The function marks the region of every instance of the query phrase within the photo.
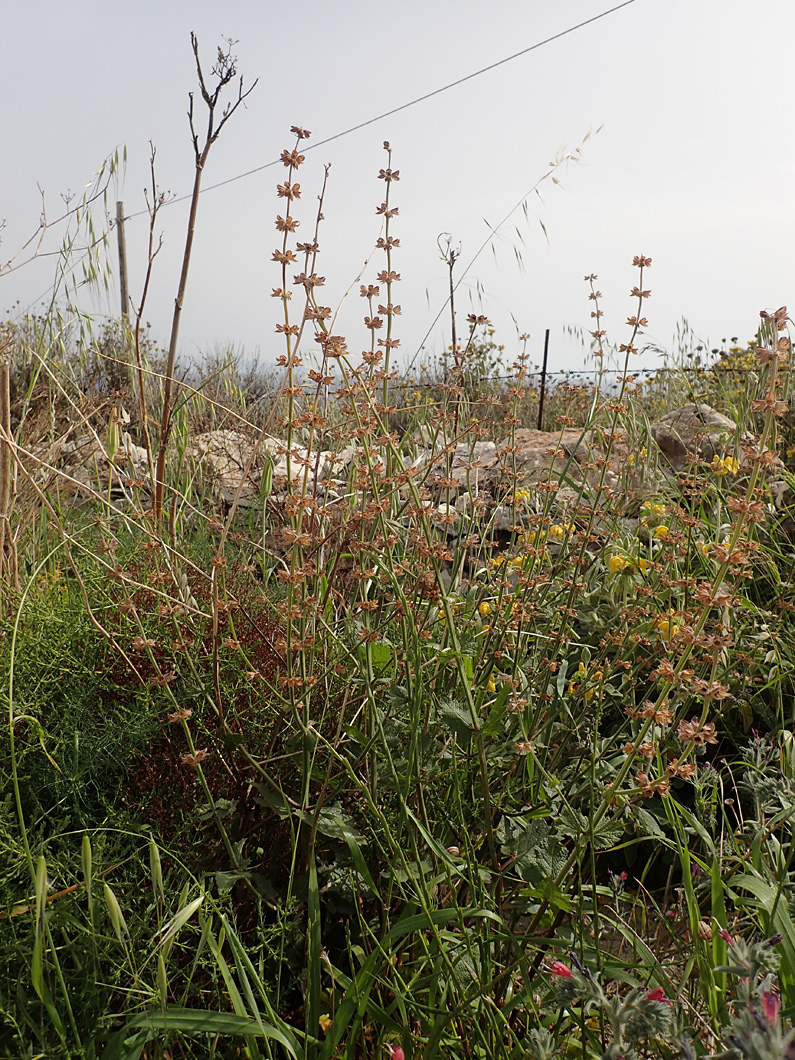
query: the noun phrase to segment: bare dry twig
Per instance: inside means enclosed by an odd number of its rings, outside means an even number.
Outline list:
[[[161,522],[165,484],[165,467],[172,424],[172,395],[180,321],[189,271],[203,171],[210,151],[227,122],[256,86],[257,80],[245,92],[242,75],[238,81],[237,99],[225,106],[218,121],[217,111],[221,95],[226,87],[237,77],[236,57],[231,53],[235,42],[227,40],[227,49],[218,48],[217,60],[211,71],[216,80],[213,88],[209,88],[202,69],[197,36],[192,32],[191,41],[202,98],[207,108],[207,127],[202,144],[194,121],[194,93],[189,93],[188,115],[194,152],[195,171],[186,239],[178,289],[174,307],[165,376],[162,414],[152,513],[155,526]]]

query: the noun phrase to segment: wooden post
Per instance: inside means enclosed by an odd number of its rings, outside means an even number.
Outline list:
[[[546,329],[542,367],[540,383],[539,398],[539,405],[537,427],[540,432],[542,428],[543,410],[544,406],[546,382],[550,329]]]
[[[129,296],[126,249],[126,239],[124,225],[125,220],[123,202],[117,200],[116,207],[116,223],[118,244],[121,305],[121,317],[123,322],[129,322]]]
[[[0,617],[3,613],[2,600],[2,583],[16,584],[16,566],[14,556],[14,542],[11,534],[10,519],[12,503],[12,467],[10,399],[10,381],[9,366],[7,362],[0,364]]]

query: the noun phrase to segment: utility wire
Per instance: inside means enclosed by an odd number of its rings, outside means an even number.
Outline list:
[[[302,146],[303,154],[346,136],[443,93],[555,41],[632,4],[636,0],[626,0],[619,4],[515,53],[410,101],[310,145]],[[200,194],[220,188],[239,180],[256,174],[281,163],[279,158],[219,182],[200,189]],[[191,193],[170,200],[163,205],[172,205],[191,199]],[[125,221],[149,214],[146,209],[125,216]]]
[[[310,145],[302,146],[302,151],[306,153],[339,139],[436,96],[566,36],[615,12],[634,3],[636,0],[623,0],[623,2],[589,18],[515,53],[410,101]],[[281,160],[277,159],[214,184],[200,188],[200,194],[217,189],[265,170],[279,164]],[[187,194],[166,201],[162,207],[173,205],[189,200],[191,195]],[[124,216],[123,220],[131,220],[148,214],[149,210],[145,209]],[[44,293],[28,305],[28,310],[52,290],[48,288]],[[443,306],[430,330],[432,330],[444,310]],[[470,261],[468,268],[474,263]]]

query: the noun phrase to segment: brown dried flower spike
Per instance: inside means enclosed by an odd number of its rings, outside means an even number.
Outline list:
[[[677,735],[680,740],[693,743],[698,746],[704,746],[708,744],[717,744],[716,726],[711,722],[701,722],[700,718],[694,717],[689,722],[684,720],[680,722],[677,731]]]
[[[209,751],[205,748],[196,751],[195,755],[188,753],[181,754],[180,761],[181,763],[191,768],[195,768],[208,757]]]

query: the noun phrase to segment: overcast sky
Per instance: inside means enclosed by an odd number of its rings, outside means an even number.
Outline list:
[[[331,164],[317,270],[327,278],[323,302],[337,307],[378,238],[385,140],[390,140],[401,179],[391,190],[400,211],[392,232],[401,242],[394,267],[401,271],[399,334],[406,359],[413,357],[445,300],[447,281],[436,238],[447,231],[461,247],[461,273],[487,237],[544,175],[558,151],[581,147],[581,161],[558,169],[559,186],[546,180],[470,267],[458,293],[460,316],[473,311],[489,315],[511,354],[519,332],[530,332],[533,357],[540,358],[545,328],[551,328],[550,368],[582,367],[588,352],[566,336],[566,329],[592,329],[585,274],[598,273],[610,339],[626,342],[634,254],[650,255],[647,343],[673,350],[676,323],[686,318],[698,339],[716,347],[725,336],[751,337],[761,308],[791,302],[795,167],[788,44],[795,38],[795,4],[779,0],[636,0],[629,6],[419,104],[309,152],[300,173],[302,236],[308,239],[326,162]],[[292,145],[291,124],[312,130],[308,146],[511,55],[612,7],[610,0],[404,0],[392,5],[352,0],[307,0],[302,5],[253,0],[104,1],[29,0],[4,5],[3,165],[0,169],[1,260],[6,263],[37,229],[43,188],[51,217],[57,214],[62,192],[80,192],[110,152],[127,147],[126,172],[109,197],[123,199],[127,215],[143,210],[150,141],[156,145],[160,188],[185,196],[194,178],[185,104],[196,79],[188,35],[195,30],[208,69],[224,37],[232,38],[246,84],[260,82],[214,146],[204,178],[207,186],[264,165]],[[183,358],[229,344],[268,360],[283,352],[271,290],[277,283],[275,214],[285,211],[274,190],[286,171],[278,165],[202,195],[181,335]],[[187,204],[175,203],[160,214],[164,242],[145,315],[160,342],[167,341],[187,219]],[[1,278],[3,310],[35,310],[52,281],[55,258],[46,257]],[[146,217],[127,221],[131,294],[138,300],[145,266]],[[367,346],[359,296],[348,298],[339,325],[354,351]],[[420,361],[449,341],[449,318],[443,314]],[[119,312],[116,288],[109,299],[84,297],[83,306],[98,314]],[[60,235],[52,232],[43,249],[56,250]],[[650,352],[638,364],[656,363]]]

